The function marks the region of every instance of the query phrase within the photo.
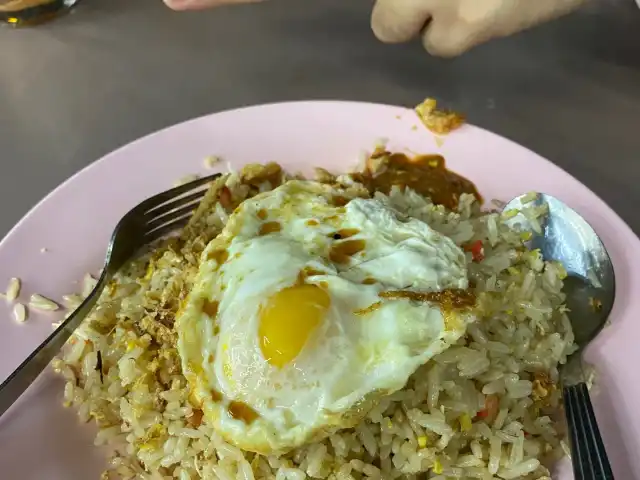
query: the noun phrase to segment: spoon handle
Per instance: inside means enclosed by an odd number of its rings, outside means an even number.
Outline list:
[[[599,431],[586,384],[582,382],[575,385],[563,388],[563,393],[566,415],[570,438],[574,476],[576,480],[613,480],[614,478],[602,439]]]

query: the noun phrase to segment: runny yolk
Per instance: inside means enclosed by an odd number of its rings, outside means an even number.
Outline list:
[[[258,334],[263,355],[271,365],[281,368],[296,358],[304,346],[311,334],[321,322],[330,305],[330,296],[324,289],[312,284],[298,284],[279,291],[269,299],[266,306],[262,309]]]

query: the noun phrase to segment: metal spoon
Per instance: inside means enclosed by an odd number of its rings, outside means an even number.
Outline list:
[[[547,205],[549,214],[538,218],[541,232],[536,234],[531,222],[524,214],[520,213],[506,221],[513,226],[518,225],[533,232],[529,247],[533,249],[540,249],[544,260],[555,260],[563,265],[568,275],[564,282],[563,292],[566,296],[566,305],[571,310],[568,314],[579,350],[568,358],[567,364],[561,369],[561,379],[565,409],[570,437],[573,469],[576,480],[613,480],[613,475],[596,421],[585,381],[581,357],[583,349],[604,327],[613,306],[615,294],[615,278],[612,262],[601,240],[592,227],[578,213],[556,198],[540,192],[534,201],[522,204],[531,198],[529,194],[515,198],[505,205],[505,211],[513,209],[520,210],[525,207]]]

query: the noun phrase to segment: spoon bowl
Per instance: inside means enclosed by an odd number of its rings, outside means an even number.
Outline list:
[[[511,210],[526,211],[527,207],[547,207],[547,214],[535,219],[530,218],[524,213],[520,213],[506,221],[512,226],[519,226],[534,233],[527,246],[532,249],[539,249],[545,261],[556,261],[562,264],[567,273],[563,288],[576,343],[581,351],[605,326],[613,306],[615,295],[615,276],[612,262],[602,241],[595,231],[581,215],[560,200],[548,194],[538,193],[534,200],[526,201],[532,198],[530,194],[522,195],[511,200],[505,207],[505,211]]]

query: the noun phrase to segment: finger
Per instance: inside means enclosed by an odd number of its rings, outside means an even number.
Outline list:
[[[377,0],[373,9],[371,21],[371,26],[374,33],[378,39],[386,43],[396,43],[405,42],[417,37],[427,21],[429,20],[434,0]]]
[[[247,3],[255,3],[262,0],[164,0],[165,4],[170,8],[174,10],[198,10],[218,7],[224,5]]]
[[[430,54],[439,57],[450,58],[458,56],[464,53],[475,46],[490,39],[491,36],[486,29],[482,29],[474,28],[465,22],[445,16],[436,16],[429,24],[423,33],[422,38],[423,45]]]
[[[447,57],[455,57],[478,45],[497,37],[507,36],[534,25],[568,13],[586,0],[512,0],[507,4],[499,0],[479,2],[478,0],[461,0],[456,9],[438,9],[422,36],[423,44],[429,53],[436,56]]]

